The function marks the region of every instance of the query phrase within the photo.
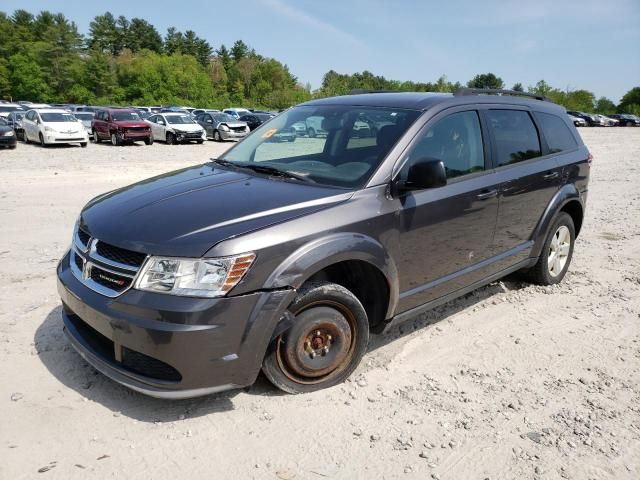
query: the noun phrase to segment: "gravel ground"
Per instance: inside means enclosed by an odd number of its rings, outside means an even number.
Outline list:
[[[20,144],[16,151],[0,151],[0,412],[0,479],[45,478],[160,478],[353,479],[357,478],[510,479],[640,479],[640,129],[581,129],[594,157],[587,215],[568,275],[560,286],[541,288],[511,279],[493,284],[417,318],[386,336],[374,336],[370,351],[351,381],[328,390],[301,396],[282,395],[261,378],[252,388],[198,399],[173,402],[148,398],[119,386],[91,369],[71,348],[61,332],[60,307],[55,285],[55,264],[69,245],[72,227],[82,205],[96,194],[163,172],[201,162],[222,152],[229,144],[131,146],[119,148],[105,145],[47,148]]]

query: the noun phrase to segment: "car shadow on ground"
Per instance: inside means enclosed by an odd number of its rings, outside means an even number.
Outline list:
[[[60,305],[50,312],[36,331],[34,338],[34,345],[43,364],[56,379],[89,401],[97,402],[112,411],[114,415],[124,415],[142,422],[168,422],[234,410],[233,398],[241,392],[266,397],[277,397],[285,394],[271,385],[261,374],[252,386],[193,399],[173,400],[156,399],[131,390],[111,380],[97,371],[75,352],[63,332]],[[393,328],[385,335],[372,335],[370,339],[369,353],[427,326],[438,323],[501,292],[520,289],[527,285],[509,277],[499,282],[493,283],[413,318]]]

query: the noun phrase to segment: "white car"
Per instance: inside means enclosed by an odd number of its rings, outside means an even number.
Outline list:
[[[73,114],[66,110],[58,109],[30,109],[25,115],[22,122],[24,133],[24,138],[27,143],[31,141],[37,142],[44,146],[52,144],[59,144],[80,143],[81,147],[86,147],[89,141],[88,133],[81,121],[76,118]]]
[[[249,110],[244,108],[228,108],[223,110],[223,112],[237,119],[244,115],[249,115],[253,113]]]
[[[182,113],[160,113],[151,116],[145,120],[151,126],[153,140],[165,141],[169,145],[180,143],[195,141],[201,145],[206,139],[206,135],[202,126],[195,122],[192,116]]]
[[[25,107],[19,104],[6,103],[2,103],[1,105],[0,103],[0,117],[2,117],[6,119],[12,112],[17,111],[25,111]]]

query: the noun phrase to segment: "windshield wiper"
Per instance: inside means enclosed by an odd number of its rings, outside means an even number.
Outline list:
[[[256,172],[276,176],[294,179],[307,183],[316,183],[311,179],[285,170],[281,170],[275,167],[267,165],[253,164],[236,164],[237,167],[249,169]]]
[[[239,167],[238,166],[234,164],[234,163],[224,159],[216,158],[210,158],[210,162],[218,164],[224,166],[235,168]]]

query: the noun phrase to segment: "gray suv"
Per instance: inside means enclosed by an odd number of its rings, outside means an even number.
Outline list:
[[[314,100],[288,110],[261,126],[219,158],[110,192],[91,200],[79,215],[71,247],[56,267],[65,331],[76,350],[99,371],[125,386],[155,397],[183,398],[251,385],[261,370],[276,387],[295,394],[337,385],[354,371],[366,351],[370,333],[382,333],[402,321],[516,271],[540,285],[559,283],[568,270],[585,211],[591,156],[563,108],[541,97],[531,98],[516,92],[463,90],[455,94],[413,93],[369,93]],[[278,134],[312,117],[326,135],[301,137],[293,143],[278,141]],[[360,135],[354,125],[363,118],[370,119],[375,135]]]

